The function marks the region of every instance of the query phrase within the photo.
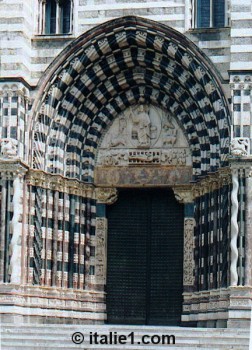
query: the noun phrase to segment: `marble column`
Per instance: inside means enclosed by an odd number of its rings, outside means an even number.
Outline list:
[[[231,240],[230,244],[231,252],[230,278],[230,282],[231,286],[236,286],[238,283],[238,273],[237,269],[238,257],[238,250],[237,243],[239,231],[238,222],[238,214],[239,208],[238,195],[239,187],[238,174],[238,170],[233,168],[232,171],[232,184],[233,186],[231,196]]]
[[[13,182],[13,215],[11,223],[12,232],[12,236],[10,244],[10,252],[11,256],[10,261],[10,274],[11,272],[10,282],[14,284],[21,284],[21,257],[22,241],[21,243],[22,237],[22,223],[23,205],[22,201],[23,193],[23,181],[22,174],[17,174]]]
[[[252,166],[245,170],[247,171],[245,172],[246,178],[246,194],[245,215],[245,285],[247,285],[251,286],[252,284]]]

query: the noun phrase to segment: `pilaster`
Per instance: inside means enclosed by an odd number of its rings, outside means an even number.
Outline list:
[[[178,202],[184,204],[184,250],[183,273],[183,280],[184,292],[192,291],[194,289],[195,281],[195,277],[194,268],[195,270],[194,251],[195,246],[194,239],[194,230],[196,223],[194,217],[194,205],[193,188],[190,184],[190,186],[178,186],[173,188],[174,193],[176,198]]]

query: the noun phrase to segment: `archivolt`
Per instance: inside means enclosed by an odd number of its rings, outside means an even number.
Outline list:
[[[230,126],[228,110],[218,77],[208,60],[187,38],[172,29],[148,20],[134,17],[125,17],[101,25],[84,34],[67,47],[49,68],[46,79],[41,85],[42,94],[39,96],[33,125],[34,137],[32,156],[33,167],[86,181],[92,181],[95,155],[101,136],[117,115],[131,105],[139,103],[150,103],[161,107],[172,113],[179,123],[188,139],[192,155],[194,176],[204,175],[226,165],[229,151],[229,140]]]

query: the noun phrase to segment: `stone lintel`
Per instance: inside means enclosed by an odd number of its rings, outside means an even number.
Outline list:
[[[137,166],[128,167],[120,166],[122,167],[110,166],[97,166],[95,169],[95,183],[97,186],[112,187],[152,187],[169,186],[189,184],[192,179],[192,166]]]

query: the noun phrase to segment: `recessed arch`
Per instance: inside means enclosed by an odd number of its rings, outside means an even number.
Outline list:
[[[152,21],[136,17],[124,17],[103,24],[87,32],[71,43],[50,66],[40,84],[39,96],[34,106],[34,117],[30,127],[33,132],[33,147],[30,160],[35,168],[89,182],[93,181],[94,161],[100,138],[111,121],[129,106],[140,103],[156,104],[173,114],[187,136],[193,160],[194,177],[205,175],[227,165],[227,156],[229,152],[230,121],[228,108],[218,75],[213,66],[203,53],[183,35],[170,28]]]

